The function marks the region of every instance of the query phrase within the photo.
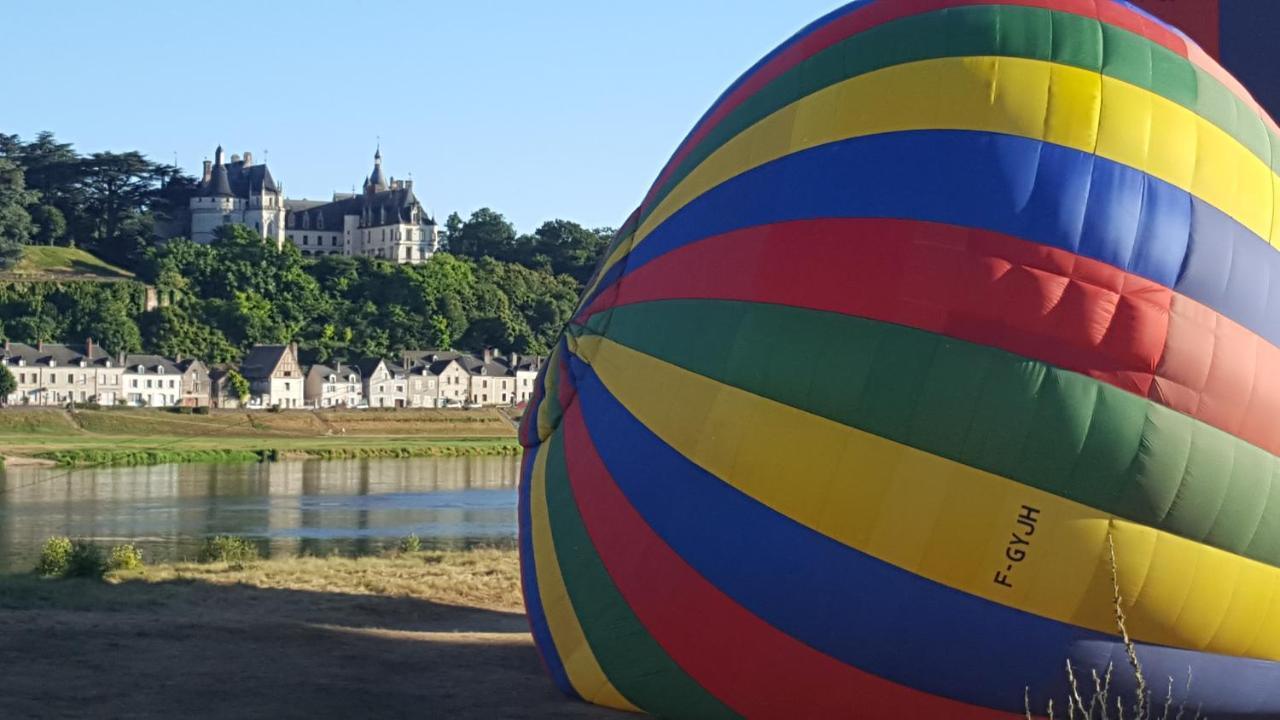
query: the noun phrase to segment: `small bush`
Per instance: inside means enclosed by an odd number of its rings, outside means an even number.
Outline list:
[[[257,546],[251,541],[246,538],[238,536],[219,535],[207,539],[202,547],[198,557],[199,562],[206,563],[222,562],[232,564],[250,562],[258,559],[259,553]]]
[[[268,412],[273,413],[279,413],[283,412],[283,408],[279,405],[273,405],[268,408]]]
[[[400,539],[398,548],[401,553],[416,553],[422,551],[422,543],[420,538],[416,534],[412,534]]]
[[[77,540],[72,542],[72,550],[64,577],[101,578],[107,569],[107,561],[101,549],[93,544],[83,540]]]
[[[39,575],[47,577],[62,577],[66,575],[73,548],[73,542],[68,537],[51,537],[44,543],[36,569]]]
[[[198,406],[193,409],[193,414],[198,415],[210,415],[210,408],[207,406]]]
[[[112,547],[107,560],[107,566],[109,570],[136,570],[142,568],[144,564],[142,553],[137,547],[131,544],[125,544]]]

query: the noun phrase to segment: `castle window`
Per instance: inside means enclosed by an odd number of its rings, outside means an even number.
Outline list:
[[[309,236],[305,235],[303,237],[303,243],[302,243],[304,246],[309,245]]]

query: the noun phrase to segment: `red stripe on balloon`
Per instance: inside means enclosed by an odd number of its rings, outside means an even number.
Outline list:
[[[909,220],[858,218],[791,222],[749,228],[702,240],[649,261],[602,292],[583,317],[617,306],[670,299],[718,299],[779,304],[862,317],[907,326],[997,348],[1089,376],[1183,412],[1276,454],[1280,450],[1280,385],[1280,349],[1218,313],[1159,284],[1073,253],[983,230]]]
[[[644,205],[648,204],[684,160],[715,126],[749,97],[808,58],[857,34],[898,19],[950,8],[979,5],[1009,5],[1048,9],[1096,19],[1139,35],[1199,64],[1209,63],[1203,69],[1220,78],[1226,74],[1207,58],[1189,54],[1186,40],[1170,28],[1109,0],[901,0],[897,2],[874,2],[831,21],[795,43],[762,66],[721,99],[679,147],[645,197]],[[1243,98],[1266,116],[1243,88],[1238,88]]]
[[[864,672],[809,647],[761,620],[709,583],[653,532],[617,487],[590,440],[579,404],[565,415],[565,453],[571,488],[592,542],[615,585],[650,634],[691,677],[736,712],[752,718],[792,718],[799,706],[811,717],[860,717],[867,718],[940,717],[978,720],[1019,717],[923,693]]]

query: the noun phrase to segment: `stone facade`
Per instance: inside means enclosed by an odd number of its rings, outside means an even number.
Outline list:
[[[296,344],[284,345],[265,345],[252,348],[241,364],[240,372],[250,385],[250,407],[292,409],[305,407],[305,379],[298,361]]]
[[[286,200],[287,211],[285,239],[298,247],[304,256],[346,255],[386,259],[401,263],[424,263],[439,247],[438,227],[414,194],[412,180],[387,179],[383,173],[380,149],[375,155],[373,172],[367,177],[359,194],[335,194],[330,202]]]
[[[5,399],[7,405],[58,407],[73,403],[87,403],[94,402],[106,405],[116,405],[122,396],[122,370],[119,358],[113,358],[89,339],[83,346],[40,343],[36,345],[6,342],[0,355],[0,362],[13,374],[18,388]]]
[[[312,366],[307,373],[305,383],[305,401],[307,406],[317,408],[359,407],[364,405],[363,385],[358,368],[340,363],[332,367],[318,364]]]

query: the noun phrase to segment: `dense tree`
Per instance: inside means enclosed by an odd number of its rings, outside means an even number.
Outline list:
[[[27,211],[28,223],[0,198],[0,238],[44,244],[70,244],[82,246],[115,263],[130,268],[145,247],[154,243],[156,221],[170,221],[187,203],[196,181],[175,168],[151,161],[138,152],[101,152],[82,157],[70,144],[57,141],[51,133],[44,132],[28,143],[17,136],[0,134],[0,163],[15,165],[23,171],[28,196],[18,203]],[[11,174],[0,164],[0,187],[7,185]],[[5,222],[27,227],[25,232],[4,231]]]
[[[39,196],[37,192],[27,189],[25,179],[25,174],[21,166],[9,159],[0,156],[0,266],[7,267],[16,257],[14,247],[29,242],[36,229],[29,212],[28,207],[36,202]]]
[[[517,250],[517,236],[515,228],[502,214],[487,208],[482,208],[472,213],[467,221],[454,228],[448,226],[456,221],[456,215],[450,217],[447,223],[448,245],[449,251],[454,254],[474,258],[490,257],[498,260],[511,261],[516,260]]]
[[[7,367],[0,365],[0,405],[7,405],[8,396],[17,391],[17,383],[12,373]]]

